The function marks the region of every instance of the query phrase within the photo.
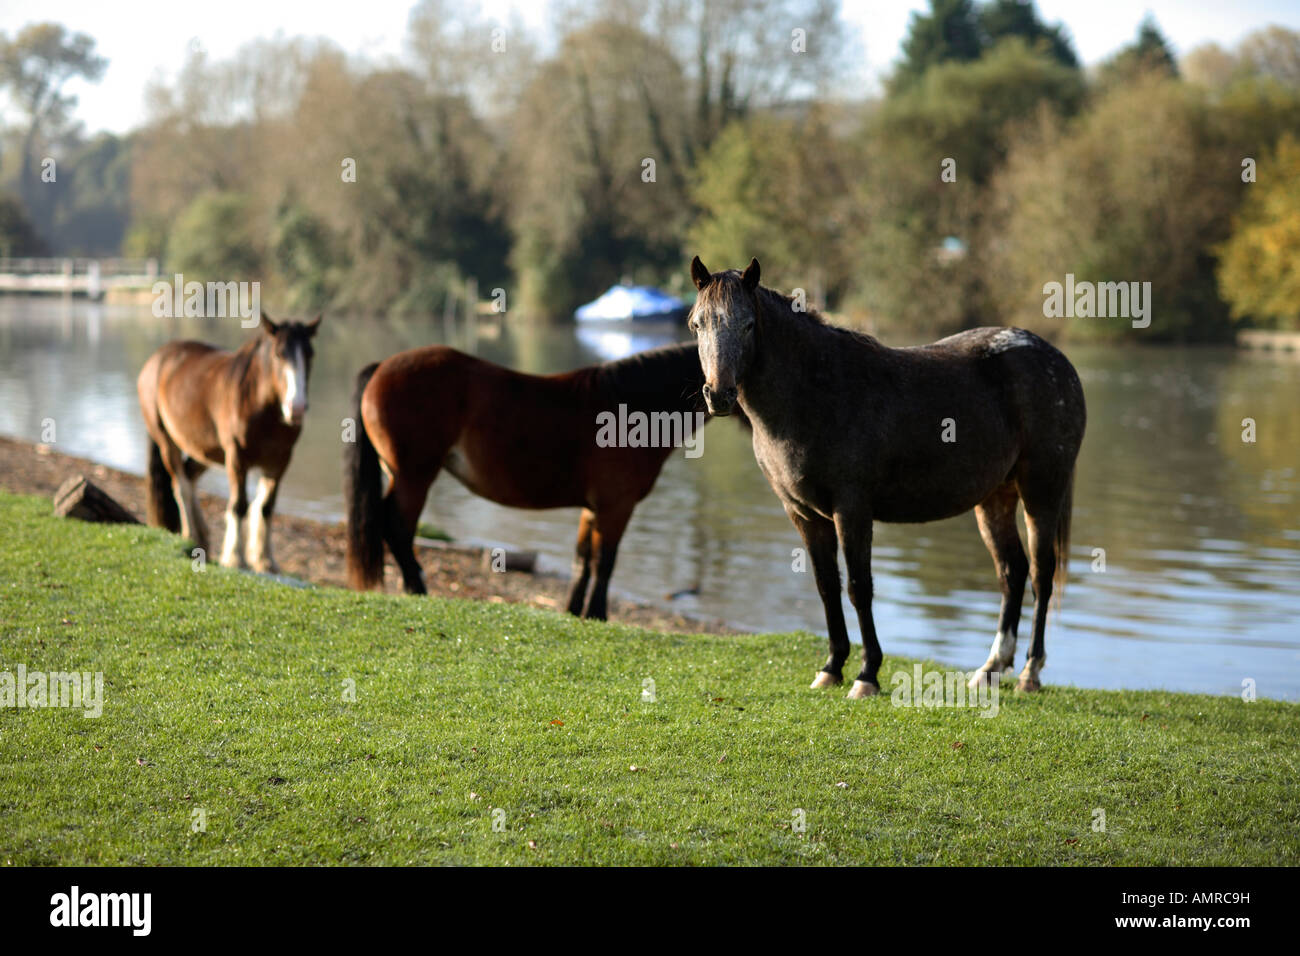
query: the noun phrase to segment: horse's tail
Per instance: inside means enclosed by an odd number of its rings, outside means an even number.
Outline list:
[[[151,438],[149,442],[148,463],[148,472],[146,512],[148,524],[164,528],[174,533],[181,532],[181,524],[179,508],[173,489],[172,479],[164,464],[160,445]]]
[[[382,583],[384,567],[384,507],[381,472],[377,453],[364,426],[361,410],[362,394],[380,363],[374,363],[364,368],[357,376],[352,406],[356,431],[355,441],[344,446],[344,486],[347,511],[347,579],[349,587],[359,590],[370,589]]]
[[[1072,467],[1063,496],[1054,539],[1055,569],[1053,579],[1053,593],[1056,598],[1058,612],[1061,606],[1068,570],[1070,530],[1071,526],[1073,491],[1076,468]]]

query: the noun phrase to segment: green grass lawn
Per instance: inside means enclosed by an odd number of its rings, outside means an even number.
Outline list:
[[[212,566],[196,574],[178,538],[148,528],[92,526],[52,517],[48,500],[0,495],[0,671],[102,671],[103,715],[92,720],[71,709],[0,708],[0,864],[859,864],[1295,864],[1300,861],[1296,704],[1152,692],[1108,692],[1051,686],[1031,697],[1004,690],[996,718],[970,710],[892,706],[887,675],[914,662],[886,657],[883,696],[860,702],[805,687],[825,655],[825,641],[806,633],[722,637],[661,634],[509,605],[299,589]],[[653,680],[654,702],[642,699],[645,679]]]

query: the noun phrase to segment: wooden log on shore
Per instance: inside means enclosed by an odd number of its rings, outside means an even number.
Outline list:
[[[77,475],[64,482],[54,494],[54,509],[56,516],[71,517],[90,522],[109,523],[140,524],[139,519],[127,509],[83,475]]]

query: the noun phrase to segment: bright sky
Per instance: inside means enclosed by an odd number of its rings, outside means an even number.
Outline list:
[[[0,0],[0,31],[12,34],[28,22],[53,20],[96,38],[98,52],[110,59],[108,70],[99,84],[70,83],[67,89],[80,97],[77,114],[89,130],[126,131],[144,120],[144,87],[153,76],[172,76],[184,59],[189,42],[195,37],[214,60],[229,57],[244,41],[276,34],[326,36],[351,54],[373,58],[396,57],[403,54],[407,18],[415,0],[365,0],[361,3],[294,0],[221,0],[215,3],[192,3],[187,0]],[[1300,30],[1300,3],[1291,0],[1037,0],[1041,17],[1049,22],[1064,21],[1085,64],[1097,62],[1131,40],[1145,12],[1150,11],[1180,55],[1211,39],[1228,48],[1252,30],[1274,23]],[[842,0],[842,17],[854,32],[861,55],[857,83],[864,93],[874,91],[878,77],[896,57],[912,12],[929,8],[925,0]],[[483,14],[505,22],[515,10],[528,28],[541,31],[548,21],[545,4],[523,0],[481,0]]]

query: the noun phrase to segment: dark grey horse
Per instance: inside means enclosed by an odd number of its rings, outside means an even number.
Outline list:
[[[1063,354],[1033,333],[1013,328],[982,328],[964,332],[923,347],[890,349],[872,337],[827,325],[817,314],[796,309],[791,298],[759,285],[760,265],[711,274],[696,256],[691,273],[700,294],[690,316],[705,378],[703,395],[711,413],[722,417],[738,405],[752,422],[755,459],[808,547],[829,630],[830,657],[811,686],[839,685],[850,648],[842,607],[837,549],[842,546],[848,568],[848,594],[860,617],[865,660],[849,697],[877,694],[882,653],[873,624],[870,562],[873,522],[927,522],[974,510],[983,539],[993,557],[1003,594],[998,628],[989,659],[970,680],[973,686],[1012,667],[1026,577],[1032,579],[1036,599],[1032,645],[1016,689],[1037,690],[1045,659],[1044,632],[1054,576],[1062,587],[1067,565],[1074,467],[1085,429],[1085,401],[1077,374]],[[1015,520],[1018,500],[1025,506],[1029,558],[1022,547]]]

